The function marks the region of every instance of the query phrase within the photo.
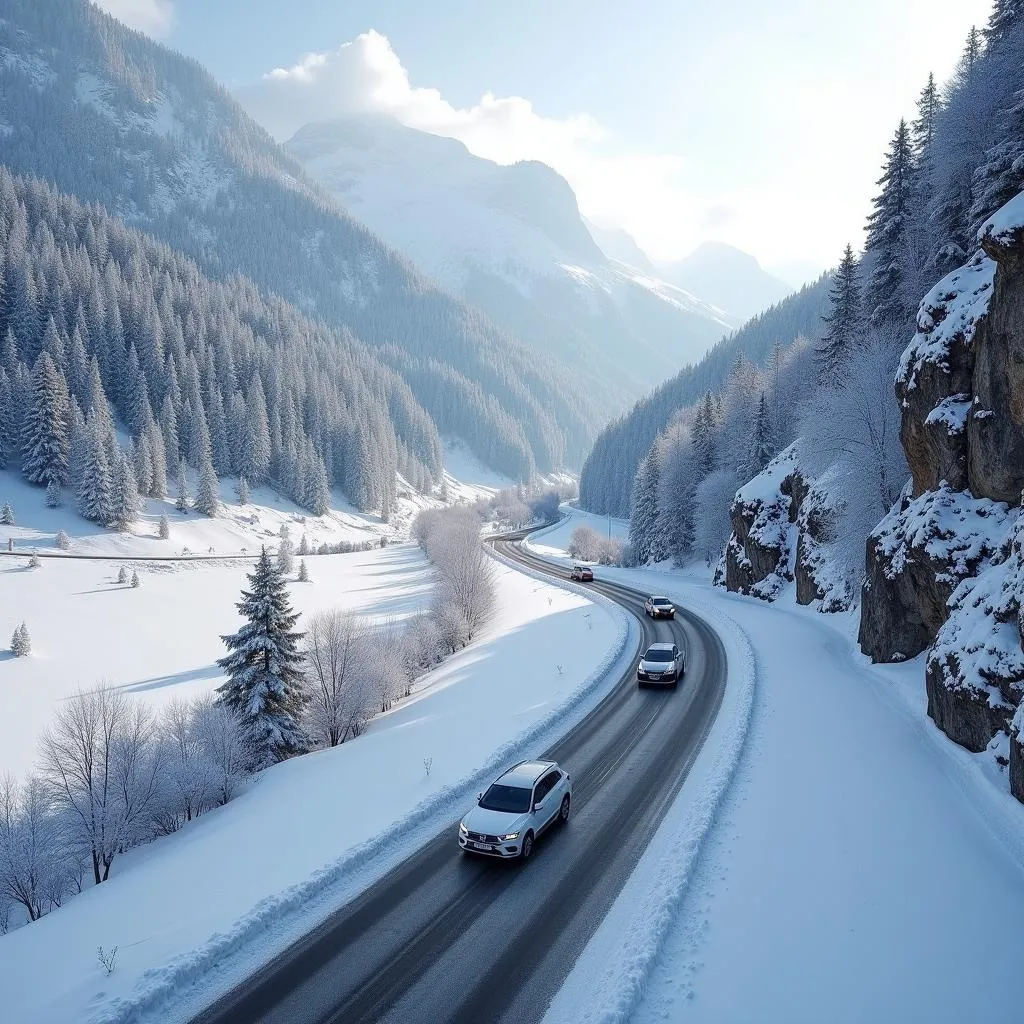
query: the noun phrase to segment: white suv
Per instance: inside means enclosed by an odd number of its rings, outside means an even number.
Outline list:
[[[569,817],[572,788],[571,777],[553,761],[523,761],[505,772],[479,797],[477,806],[465,816],[459,827],[459,846],[464,852],[525,860],[530,857],[535,839],[555,822],[564,823]]]

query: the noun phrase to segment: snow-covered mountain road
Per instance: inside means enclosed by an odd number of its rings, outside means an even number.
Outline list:
[[[571,824],[536,846],[535,856],[525,868],[500,862],[476,862],[461,856],[451,827],[196,1019],[196,1024],[257,1020],[298,1022],[357,1021],[537,1021],[634,867],[683,782],[714,721],[725,690],[727,655],[714,629],[689,612],[674,622],[652,623],[642,615],[642,595],[620,585],[598,582],[593,587],[642,619],[642,644],[673,638],[688,648],[687,678],[676,691],[638,690],[632,667],[597,708],[545,754],[565,764],[576,780]],[[548,575],[565,575],[509,543],[499,543],[503,555]]]

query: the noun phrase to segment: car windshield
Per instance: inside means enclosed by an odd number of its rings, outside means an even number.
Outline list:
[[[513,813],[520,813],[529,811],[532,790],[520,787],[507,786],[495,783],[487,790],[480,801],[479,806],[484,809]]]
[[[659,606],[667,606],[671,604],[669,600],[665,598],[657,598],[652,598],[652,604]]]
[[[667,662],[672,660],[672,652],[668,649],[649,649],[645,656],[645,660],[651,662]]]

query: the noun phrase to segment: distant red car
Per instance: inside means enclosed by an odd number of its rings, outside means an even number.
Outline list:
[[[581,565],[573,565],[570,575],[570,579],[586,582],[592,582],[594,578],[592,569],[590,567]]]

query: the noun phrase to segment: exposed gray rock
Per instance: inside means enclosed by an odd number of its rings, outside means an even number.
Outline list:
[[[1009,527],[1007,507],[942,486],[894,507],[867,540],[866,578],[863,588],[859,638],[860,648],[875,661],[892,662],[916,656],[929,646],[948,617],[947,603],[960,582],[997,557]]]

